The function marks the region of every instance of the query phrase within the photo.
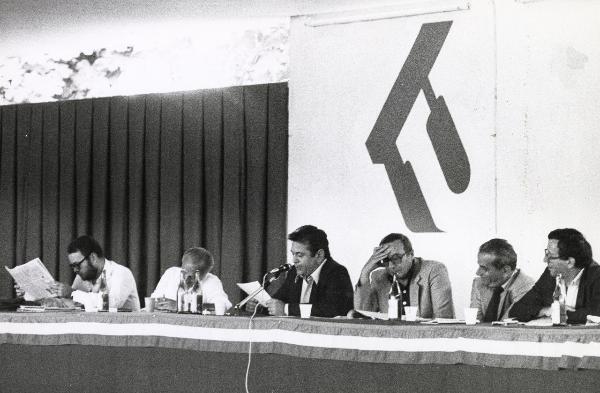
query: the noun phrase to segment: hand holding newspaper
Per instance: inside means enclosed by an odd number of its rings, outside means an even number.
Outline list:
[[[22,265],[17,266],[11,269],[5,266],[5,268],[15,281],[18,286],[25,292],[24,299],[27,301],[35,301],[54,296],[51,290],[51,286],[55,281],[52,276],[39,258],[36,258]]]

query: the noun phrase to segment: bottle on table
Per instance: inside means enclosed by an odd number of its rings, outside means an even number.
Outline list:
[[[393,280],[388,297],[388,319],[393,320],[400,319],[402,314],[402,303],[401,294],[397,280],[396,276],[394,276]]]
[[[180,281],[179,285],[177,289],[177,312],[181,313],[186,311],[185,302],[186,298],[185,277],[185,273],[182,269],[181,274]]]
[[[202,314],[203,312],[203,294],[201,281],[199,272],[196,272],[195,275],[195,286],[194,284],[195,292],[196,308],[195,312]]]
[[[551,317],[553,325],[566,325],[567,320],[566,309],[566,294],[564,289],[562,286],[562,276],[559,274],[556,278],[556,282],[555,289],[553,295],[553,302],[551,308]]]
[[[106,272],[103,270],[100,277],[100,286],[99,291],[101,302],[101,306],[100,310],[103,311],[109,311],[109,294],[106,277]]]

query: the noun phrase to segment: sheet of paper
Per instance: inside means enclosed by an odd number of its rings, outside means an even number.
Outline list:
[[[367,317],[369,317],[373,319],[384,320],[388,320],[389,318],[387,313],[375,312],[368,311],[362,310],[355,310],[355,312],[359,313]]]
[[[249,295],[253,293],[261,287],[260,283],[257,280],[252,282],[244,283],[237,283],[238,287],[242,290]],[[265,290],[261,290],[255,297],[255,298],[261,305],[266,307],[266,302],[272,298]]]
[[[591,315],[587,315],[587,324],[593,325],[596,324],[600,324],[600,316]]]
[[[98,297],[97,293],[86,292],[79,290],[74,290],[71,295],[73,299],[73,301],[81,304],[84,305],[88,304],[93,303],[94,307],[97,301],[97,297]]]
[[[524,324],[527,326],[542,326],[540,327],[553,326],[552,321],[550,317],[541,317],[543,318],[534,319]]]
[[[25,293],[24,297],[26,301],[34,301],[53,296],[50,290],[51,286],[54,282],[54,280],[52,276],[38,257],[24,264],[11,269],[5,266],[5,268],[13,278],[17,284]]]
[[[465,320],[464,319],[444,318],[436,318],[434,319],[429,321],[421,322],[424,324],[464,324]]]

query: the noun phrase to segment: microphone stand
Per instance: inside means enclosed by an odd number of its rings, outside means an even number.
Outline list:
[[[281,272],[273,273],[267,272],[263,277],[263,283],[260,288],[257,289],[241,301],[234,306],[232,310],[233,315],[239,315],[241,308],[249,301],[255,297],[261,292],[266,289],[264,288],[273,281],[278,278]],[[267,281],[267,276],[272,273],[272,275]]]

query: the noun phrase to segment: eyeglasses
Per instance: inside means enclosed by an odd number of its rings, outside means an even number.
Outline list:
[[[557,259],[561,259],[560,256],[552,256],[549,251],[548,249],[544,249],[545,257],[547,260]]]
[[[389,258],[388,259],[392,265],[397,265],[401,264],[406,253],[402,254],[395,254],[393,255]]]
[[[78,269],[80,269],[81,264],[89,257],[84,257],[81,261],[75,262],[70,264],[70,266],[73,270]]]

